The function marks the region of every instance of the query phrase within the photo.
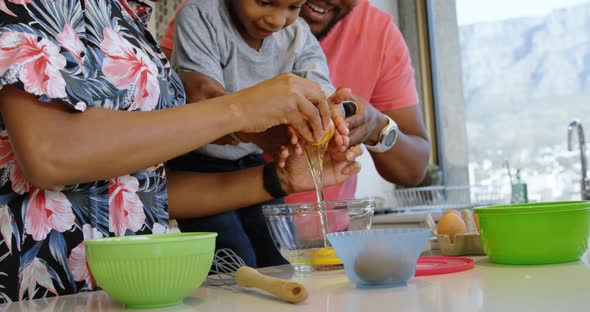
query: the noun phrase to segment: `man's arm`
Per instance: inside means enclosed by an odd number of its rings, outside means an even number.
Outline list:
[[[428,162],[430,151],[430,145],[425,127],[422,120],[422,116],[419,105],[396,110],[392,110],[384,113],[391,118],[398,124],[399,130],[397,140],[395,144],[389,151],[382,153],[371,152],[376,169],[383,178],[393,183],[406,186],[417,186],[424,178]]]
[[[351,130],[350,135],[351,145],[362,143],[373,145],[377,142],[380,132],[387,124],[386,114],[397,123],[399,128],[397,141],[389,151],[381,153],[371,152],[376,169],[383,178],[392,183],[407,186],[416,186],[423,180],[430,152],[430,145],[419,105],[387,111],[383,113],[379,111],[362,98],[355,96],[355,100],[359,106],[357,114],[345,120]]]
[[[383,178],[393,183],[405,186],[416,186],[423,180],[428,162],[430,147],[420,108],[415,82],[409,51],[401,32],[390,19],[383,29],[373,29],[373,31],[382,34],[380,47],[377,51],[380,58],[379,70],[375,73],[378,77],[369,103],[363,99],[356,99],[360,107],[358,114],[346,121],[353,124],[350,130],[356,125],[364,124],[365,128],[360,128],[357,135],[356,142],[362,142],[368,145],[372,145],[376,143],[382,130],[388,124],[387,115],[398,124],[399,132],[396,144],[387,152],[371,152],[376,169]]]

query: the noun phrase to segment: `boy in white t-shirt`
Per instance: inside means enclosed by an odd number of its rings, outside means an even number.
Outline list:
[[[197,76],[201,84],[186,86],[188,102],[190,102],[238,91],[283,73],[293,73],[319,83],[326,96],[334,103],[349,96],[347,89],[336,92],[329,79],[329,71],[325,56],[317,40],[310,31],[307,23],[298,17],[305,0],[187,0],[175,18],[174,46],[171,63],[181,75]],[[237,252],[248,265],[261,267],[286,263],[277,250],[269,234],[260,206],[266,204],[281,203],[282,197],[271,201],[225,213],[198,219],[179,219],[178,223],[181,231],[218,231],[217,248],[230,248]],[[170,169],[206,172],[234,171],[265,164],[261,148],[255,143],[243,143],[250,139],[242,134],[236,136],[223,138],[198,150],[169,162]],[[346,144],[346,129],[339,109],[335,109],[333,118],[337,129],[336,142],[342,149]]]

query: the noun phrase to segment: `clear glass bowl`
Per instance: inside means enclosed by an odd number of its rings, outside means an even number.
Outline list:
[[[316,202],[289,204],[267,205],[263,206],[263,212],[272,237],[282,256],[291,263],[296,271],[303,272],[318,270],[331,270],[344,268],[342,262],[336,255],[335,251],[330,245],[322,229],[322,220],[327,224],[327,233],[342,232],[356,230],[366,230],[371,228],[374,213],[375,203],[373,199],[360,200],[327,201],[323,203],[325,207],[325,213],[320,213],[320,205]]]

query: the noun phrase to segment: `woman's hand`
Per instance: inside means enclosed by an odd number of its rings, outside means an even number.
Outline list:
[[[319,141],[322,137],[330,120],[330,108],[318,84],[290,73],[286,73],[235,93],[237,103],[231,107],[238,122],[243,122],[242,131],[247,132],[261,132],[274,126],[282,124],[293,126],[304,139],[310,141]]]
[[[351,148],[344,152],[330,150],[325,154],[324,165],[324,186],[329,186],[343,182],[351,176],[356,174],[361,170],[361,165],[356,160],[363,152],[362,148],[358,145]],[[294,193],[314,190],[315,188],[307,160],[305,155],[292,155],[288,159],[284,168],[279,168],[278,173],[283,189],[289,193]]]

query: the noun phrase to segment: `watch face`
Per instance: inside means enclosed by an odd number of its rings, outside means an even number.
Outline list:
[[[383,142],[385,146],[392,146],[395,141],[397,134],[398,133],[394,130],[390,131],[389,131],[384,138]]]

